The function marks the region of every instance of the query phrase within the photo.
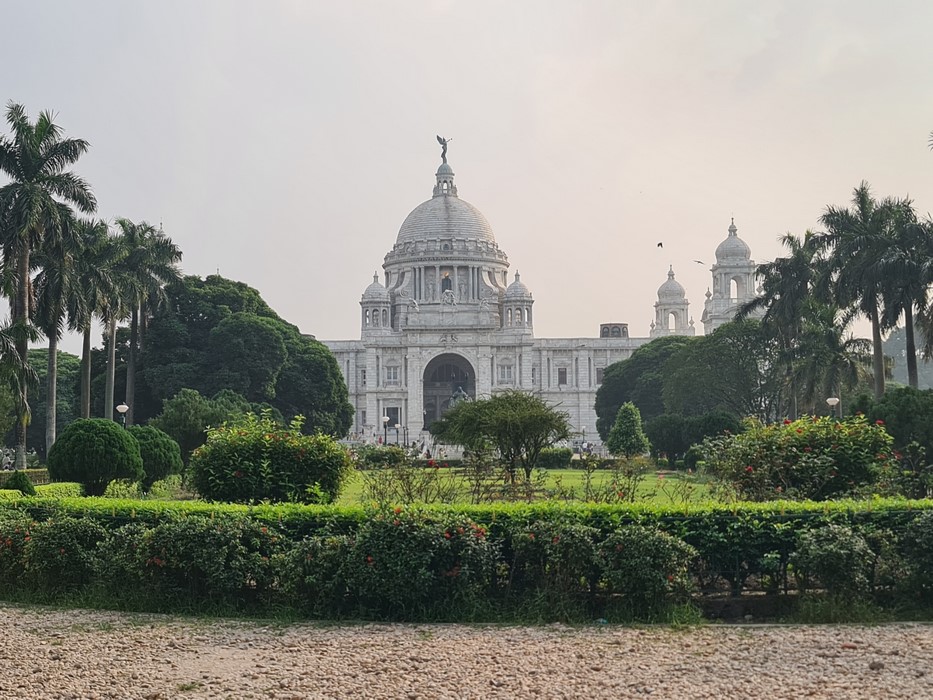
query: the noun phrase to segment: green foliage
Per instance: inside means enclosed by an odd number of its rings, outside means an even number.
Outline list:
[[[107,486],[103,494],[103,498],[120,499],[137,499],[142,497],[142,490],[138,482],[126,480],[113,480]]]
[[[292,543],[273,561],[281,575],[281,585],[284,592],[295,604],[298,609],[315,617],[336,617],[347,610],[346,587],[342,570],[349,556],[352,541],[346,535],[308,536]]]
[[[14,489],[19,491],[25,496],[36,496],[36,490],[31,481],[23,470],[15,470],[12,474],[6,481],[4,485],[4,489]]]
[[[656,612],[668,606],[686,601],[693,587],[690,571],[691,565],[697,557],[697,550],[676,537],[656,529],[637,525],[631,525],[616,530],[600,543],[597,553],[597,560],[608,592],[622,595],[623,606],[634,613]]]
[[[138,442],[145,475],[143,481],[143,486],[147,491],[155,481],[163,479],[168,475],[180,473],[183,467],[180,449],[178,443],[167,434],[154,426],[132,426],[127,430]]]
[[[641,416],[637,407],[632,402],[627,402],[620,407],[606,445],[612,454],[630,457],[643,454],[649,451],[650,445],[642,429]]]
[[[4,383],[0,383],[0,435],[6,435],[11,432],[16,423],[15,411],[16,403],[15,396],[11,388]],[[44,438],[41,442],[32,441],[27,444],[44,444]],[[33,420],[37,409],[33,408]]]
[[[677,348],[665,365],[663,400],[666,411],[687,416],[723,411],[739,416],[756,416],[762,419],[778,414],[784,377],[775,371],[778,359],[778,345],[757,321],[747,320],[725,324],[709,335],[696,338],[694,343]]]
[[[830,594],[850,597],[863,597],[871,592],[876,561],[876,557],[863,536],[844,525],[830,524],[801,533],[796,550],[790,558],[799,584],[804,591],[820,585]]]
[[[136,553],[137,570],[141,570],[145,584],[160,597],[205,601],[215,598],[236,600],[251,599],[268,591],[274,581],[271,559],[281,552],[284,542],[274,529],[245,518],[168,520],[142,533]]]
[[[260,416],[250,413],[241,420],[209,429],[207,442],[193,453],[190,465],[194,486],[203,497],[211,500],[252,503],[264,500],[302,502],[329,502],[336,498],[351,469],[351,462],[346,449],[327,436],[320,434],[309,436],[301,434],[301,417],[294,419],[287,428],[277,424],[267,410]]]
[[[98,543],[106,538],[106,529],[94,518],[61,517],[47,520],[31,527],[29,541],[25,544],[24,555],[25,580],[38,591],[51,593],[81,588],[92,580],[95,568],[95,553]]]
[[[218,426],[229,420],[233,420],[242,416],[250,409],[244,398],[241,403],[235,400],[236,395],[231,392],[221,392],[213,399],[206,398],[194,389],[183,389],[170,399],[166,400],[161,415],[149,421],[149,425],[165,433],[179,445],[183,461],[187,463],[193,451],[206,441],[208,427]]]
[[[538,462],[538,467],[544,469],[566,469],[571,467],[573,452],[572,448],[566,448],[554,447],[552,448],[545,448],[541,451]]]
[[[364,470],[401,466],[407,463],[409,459],[407,452],[398,446],[370,445],[362,445],[355,450],[355,461],[358,468]]]
[[[250,402],[268,401],[272,408],[288,419],[298,415],[306,416],[303,429],[306,434],[321,432],[338,437],[345,435],[352,423],[353,409],[349,403],[346,385],[335,359],[322,343],[300,334],[297,328],[278,317],[262,299],[258,292],[244,284],[213,275],[203,279],[191,276],[166,287],[168,301],[151,322],[142,359],[142,393],[150,395],[149,406],[143,406],[139,415],[143,417],[156,414],[162,403],[187,388],[208,397],[224,389],[236,391]],[[167,428],[159,425],[179,442],[185,457],[195,447]]]
[[[25,573],[25,547],[31,539],[32,518],[23,512],[15,509],[1,508],[0,513],[0,591],[7,592],[15,590]]]
[[[476,606],[482,603],[495,570],[496,550],[487,537],[485,528],[464,517],[450,517],[437,520],[425,517],[418,512],[397,508],[393,511],[377,512],[360,527],[347,550],[347,557],[341,570],[349,594],[367,617],[403,619],[443,615],[446,606]]]
[[[559,519],[551,519],[538,521],[512,529],[509,539],[513,558],[510,567],[510,594],[521,597],[530,593],[542,596],[552,604],[558,600],[571,605],[590,593],[596,582],[595,541],[598,537],[598,531],[593,527]]]
[[[651,446],[653,456],[665,455],[670,459],[677,459],[684,454],[691,444],[687,441],[685,427],[685,420],[682,416],[675,414],[663,414],[645,422],[644,432]]]
[[[862,400],[859,409],[865,412],[870,423],[880,419],[894,439],[894,447],[899,450],[904,450],[912,443],[916,443],[923,448],[926,454],[933,454],[933,390],[919,390],[906,387],[890,388],[881,398],[875,401],[866,395]]]
[[[74,482],[58,482],[54,483],[35,486],[37,496],[44,498],[76,498],[84,495],[84,489],[81,483]]]
[[[665,412],[662,400],[666,362],[679,348],[694,343],[696,339],[680,336],[665,336],[637,348],[630,357],[607,367],[603,376],[603,382],[597,391],[595,405],[598,432],[602,440],[606,442],[622,403],[631,402],[637,406],[646,421]]]
[[[518,468],[523,468],[526,480],[530,479],[542,450],[556,443],[570,438],[571,432],[567,415],[536,396],[520,391],[510,390],[495,394],[487,399],[460,402],[430,427],[437,440],[444,443],[461,445],[473,452],[484,452],[491,448],[497,450],[513,481]]]
[[[860,487],[875,483],[879,478],[897,467],[892,446],[892,439],[881,424],[869,424],[863,416],[855,416],[843,422],[827,417],[805,417],[798,420],[765,425],[749,419],[745,433],[707,440],[704,446],[707,467],[720,479],[731,486],[743,499],[766,500],[777,497],[822,500],[854,492]]]
[[[914,585],[923,596],[933,596],[933,511],[923,513],[910,524],[903,544],[904,558],[909,564]]]
[[[99,495],[103,493],[108,483],[115,479],[127,479],[139,482],[143,477],[143,466],[138,444],[132,436],[113,421],[105,419],[79,419],[68,425],[58,438],[49,453],[48,464],[49,476],[56,481],[76,481],[82,483],[88,495]]]
[[[80,416],[80,358],[67,352],[57,351],[57,373],[56,412],[57,434],[61,432],[68,424]],[[45,455],[46,436],[48,353],[48,348],[29,349],[28,360],[36,374],[37,382],[30,398],[31,419],[27,431],[27,444],[34,448],[44,459]],[[2,414],[2,404],[0,404],[0,414]]]

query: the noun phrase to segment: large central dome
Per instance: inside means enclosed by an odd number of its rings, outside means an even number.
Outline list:
[[[495,239],[491,226],[481,212],[474,206],[459,198],[453,180],[454,174],[448,163],[443,163],[436,173],[437,181],[433,197],[415,208],[406,218],[398,232],[397,244],[425,241],[432,239],[469,239],[493,243]]]

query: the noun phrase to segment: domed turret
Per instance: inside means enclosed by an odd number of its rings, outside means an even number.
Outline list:
[[[737,228],[734,223],[734,218],[728,229],[728,236],[716,249],[715,254],[716,258],[719,263],[733,262],[744,262],[750,259],[751,252],[749,247],[742,239],[737,236]]]
[[[391,300],[389,292],[378,280],[378,273],[374,273],[373,282],[367,287],[362,296],[360,303],[362,308],[361,315],[361,325],[364,332],[375,330],[389,330],[391,326]]]
[[[530,328],[532,324],[532,311],[533,299],[530,291],[520,279],[520,273],[516,270],[514,281],[508,286],[503,297],[503,305],[504,309],[503,326],[508,327]]]
[[[662,301],[671,301],[675,302],[684,300],[685,294],[685,290],[683,286],[675,280],[675,276],[671,265],[668,274],[668,279],[658,288],[658,298]]]

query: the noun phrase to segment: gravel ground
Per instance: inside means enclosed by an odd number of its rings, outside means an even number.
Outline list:
[[[0,698],[61,699],[109,698],[163,700],[182,698],[425,698],[645,698],[933,698],[933,626],[914,624],[874,626],[708,626],[691,629],[545,626],[538,627],[442,625],[275,625],[237,621],[194,620],[165,616],[0,607]]]

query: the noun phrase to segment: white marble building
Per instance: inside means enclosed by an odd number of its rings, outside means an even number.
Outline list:
[[[594,402],[606,366],[630,356],[634,349],[658,335],[695,334],[684,289],[674,278],[673,268],[659,290],[650,337],[630,337],[627,323],[602,323],[598,338],[534,338],[534,299],[517,271],[509,284],[507,255],[498,247],[491,227],[479,210],[459,197],[453,171],[445,159],[438,170],[432,198],[416,207],[403,222],[395,243],[384,259],[384,285],[376,273],[361,297],[360,340],[324,341],[335,355],[345,377],[356,415],[352,432],[363,439],[414,440],[460,396],[479,397],[507,388],[532,391],[567,413],[581,440],[598,443]],[[734,235],[734,224],[727,239],[717,250],[717,264],[713,268],[715,289],[729,293],[729,284],[742,279],[741,295],[752,291],[755,266],[744,243]],[[703,318],[707,330],[725,322],[732,296],[720,298],[718,290],[707,302]],[[739,243],[744,249],[744,266],[740,258]]]

